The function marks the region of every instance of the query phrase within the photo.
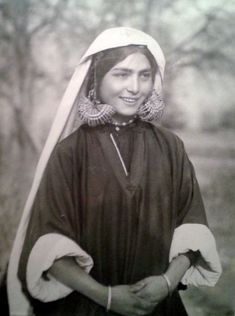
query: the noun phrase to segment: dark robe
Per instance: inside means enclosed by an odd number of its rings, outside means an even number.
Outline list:
[[[58,233],[69,237],[82,247],[94,260],[94,266],[89,274],[99,282],[106,285],[132,284],[146,277],[153,275],[158,275],[166,271],[169,263],[169,252],[174,231],[179,225],[186,223],[194,223],[207,224],[203,203],[193,168],[185,152],[182,141],[172,133],[164,128],[140,121],[136,121],[132,124],[123,128],[117,133],[114,126],[108,124],[96,127],[82,126],[75,132],[57,145],[51,157],[35,200],[22,254],[20,259],[19,276],[22,282],[24,290],[30,298],[35,309],[37,315],[69,316],[80,315],[106,315],[105,309],[75,291],[65,298],[49,303],[43,303],[31,298],[27,291],[26,280],[26,266],[29,254],[38,238],[47,233]],[[187,315],[176,290],[172,296],[159,304],[151,315],[159,316],[172,315]],[[115,139],[129,171],[129,176],[125,174],[110,136],[111,131]]]

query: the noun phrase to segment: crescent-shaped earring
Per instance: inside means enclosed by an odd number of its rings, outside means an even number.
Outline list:
[[[112,118],[112,116],[115,112],[114,108],[110,105],[101,103],[96,100],[91,100],[89,97],[81,96],[78,101],[78,114],[80,118],[82,121],[90,126],[95,126],[109,122],[111,122]],[[89,94],[93,92],[91,91],[90,90]]]
[[[97,95],[96,70],[96,65],[94,65],[94,87],[89,90],[88,95],[89,96],[82,95],[78,100],[78,114],[80,118],[82,121],[90,126],[96,126],[98,125],[107,123],[112,121],[112,116],[115,112],[115,109],[110,105],[103,103],[102,103],[98,100],[97,99]]]
[[[165,105],[163,99],[157,92],[155,89],[153,89],[151,94],[146,100],[139,108],[137,113],[140,119],[147,121],[157,120],[161,118],[162,117]]]

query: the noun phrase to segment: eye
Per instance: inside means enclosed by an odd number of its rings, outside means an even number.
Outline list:
[[[144,72],[142,73],[141,73],[140,77],[145,80],[152,79],[152,73],[150,72]]]
[[[118,73],[114,73],[113,76],[119,78],[127,78],[128,77],[128,73],[126,72],[116,72]]]

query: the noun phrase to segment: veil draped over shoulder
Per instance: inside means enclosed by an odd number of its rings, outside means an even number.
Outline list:
[[[8,295],[10,310],[10,315],[30,315],[31,308],[29,302],[26,297],[22,292],[21,285],[17,277],[18,265],[23,245],[30,216],[32,206],[42,178],[45,169],[51,154],[56,144],[69,135],[78,127],[77,118],[76,99],[82,91],[82,88],[86,81],[86,77],[90,67],[93,55],[103,50],[130,45],[143,45],[147,47],[155,59],[158,66],[158,71],[155,78],[154,87],[158,92],[161,92],[165,65],[165,59],[162,51],[158,43],[149,35],[141,31],[132,28],[124,27],[116,27],[104,31],[95,39],[84,54],[75,70],[66,90],[59,106],[47,140],[39,160],[30,192],[24,208],[23,213],[17,232],[10,258],[8,270],[7,283]]]

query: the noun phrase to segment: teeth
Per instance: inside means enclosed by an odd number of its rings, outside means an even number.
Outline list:
[[[137,99],[129,98],[125,98],[127,97],[123,98],[122,99],[127,102],[133,103],[137,101]]]

